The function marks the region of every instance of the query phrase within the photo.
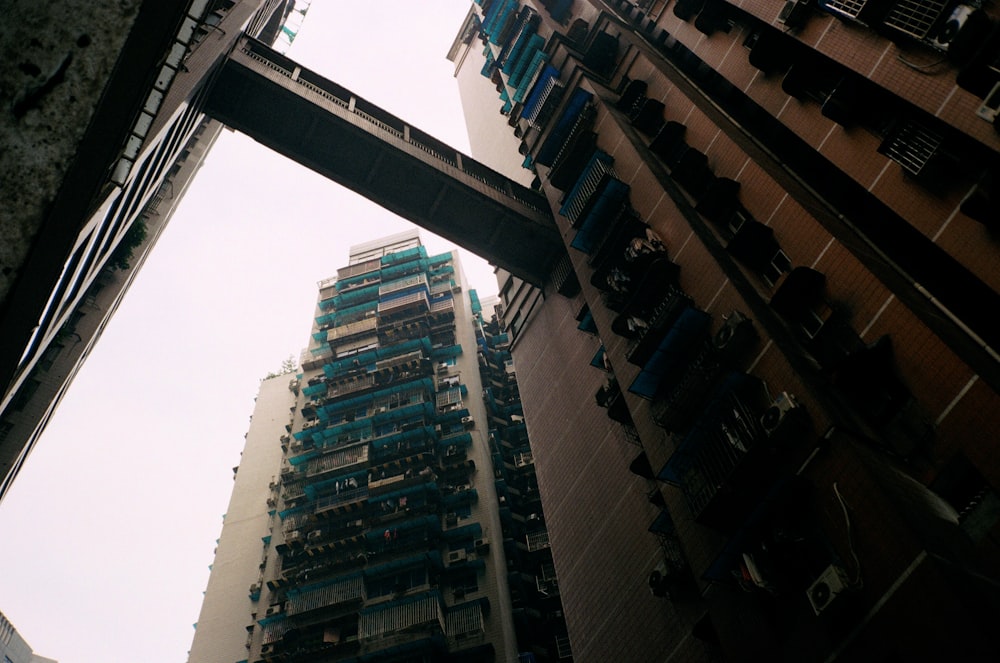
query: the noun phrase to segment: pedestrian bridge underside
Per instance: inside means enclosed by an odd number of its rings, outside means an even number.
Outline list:
[[[404,218],[475,253],[518,276],[538,285],[545,281],[557,260],[565,251],[544,196],[506,178],[350,92],[344,88],[300,66],[257,41],[243,37],[220,70],[205,98],[204,112],[278,152],[364,196]]]

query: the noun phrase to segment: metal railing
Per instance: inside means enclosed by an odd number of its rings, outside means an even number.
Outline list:
[[[358,108],[356,104],[357,98],[343,99],[314,83],[302,79],[294,72],[284,68],[253,49],[251,40],[244,39],[239,49],[241,53],[260,65],[333,103],[339,107],[349,111],[356,117],[363,119],[367,123],[442,162],[509,198],[530,209],[548,215],[549,210],[542,200],[531,200],[526,189],[524,194],[517,191],[514,183],[470,158],[457,152],[452,156],[447,155],[429,145],[414,138],[409,130],[409,125],[402,131]],[[466,162],[473,168],[467,167]]]

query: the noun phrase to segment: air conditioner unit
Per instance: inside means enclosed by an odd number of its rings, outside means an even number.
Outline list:
[[[465,416],[461,418],[461,423],[465,426],[473,426],[475,422],[474,423],[474,418],[470,416]]]
[[[794,396],[786,392],[782,392],[775,399],[770,407],[765,411],[760,420],[761,425],[768,436],[774,436],[788,419],[801,407],[798,403]]]
[[[298,542],[302,539],[302,534],[300,530],[295,530],[288,533],[285,537],[285,543],[293,543]]]
[[[279,439],[282,444],[286,444],[290,443],[291,439],[290,435],[286,433],[287,434],[282,434]]]
[[[249,594],[259,594],[262,588],[261,582],[253,583],[249,588]]]
[[[306,537],[308,541],[314,541],[320,539],[323,535],[322,530],[313,530],[308,533]]]
[[[289,385],[289,389],[294,392],[297,392],[300,386],[300,382],[298,379],[294,379],[290,381]]]
[[[277,501],[277,497],[272,496],[268,498],[266,502],[267,506],[272,508],[276,507]]]
[[[459,563],[465,562],[467,559],[467,552],[463,549],[458,550],[449,551],[447,559],[449,565]]]
[[[486,555],[489,551],[489,547],[490,543],[488,538],[484,537],[474,541],[474,545],[476,552],[480,555]]]
[[[807,597],[816,615],[820,615],[823,611],[827,609],[836,597],[848,589],[848,582],[846,572],[841,568],[835,565],[830,565],[823,572],[812,584],[807,591]]]
[[[261,655],[270,655],[273,651],[274,645],[273,643],[270,643],[262,645],[261,650]]]
[[[357,520],[352,520],[345,523],[344,526],[348,528],[362,527],[364,523],[362,519],[355,519]]]
[[[975,8],[968,5],[958,4],[954,8],[948,18],[943,22],[930,42],[932,46],[941,50],[947,51],[955,41],[959,34],[970,20],[970,17],[976,12]]]
[[[303,440],[295,439],[290,443],[289,448],[294,451],[297,451],[302,449],[304,445]]]
[[[753,341],[755,334],[752,321],[738,311],[732,311],[724,320],[723,324],[713,338],[713,346],[719,351],[727,355],[737,354],[745,349]]]
[[[274,604],[276,605],[271,605],[267,608],[266,612],[266,616],[272,616],[283,612],[283,604]]]

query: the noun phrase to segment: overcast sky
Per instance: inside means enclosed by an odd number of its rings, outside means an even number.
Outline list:
[[[347,262],[348,246],[406,229],[410,224],[235,133],[224,132],[96,349],[83,368],[0,509],[0,608],[38,654],[67,663],[182,663],[186,660],[229,494],[260,378],[306,346],[317,284]],[[466,153],[468,145],[451,64],[445,57],[470,4],[465,0],[383,0],[379,3],[315,0],[288,55]],[[491,267],[463,255],[466,273],[482,297],[496,292]],[[452,248],[423,232],[431,253]]]

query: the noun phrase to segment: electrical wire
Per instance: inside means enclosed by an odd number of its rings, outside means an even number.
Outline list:
[[[939,60],[926,64],[919,64],[909,61],[901,54],[897,54],[897,60],[906,66],[920,73],[931,75],[941,74],[943,70],[932,72],[926,70],[928,70],[939,66],[948,62],[947,58],[943,58]]]
[[[856,577],[850,583],[854,589],[861,589],[863,586],[863,581],[860,562],[855,547],[851,522],[847,505],[839,490],[837,482],[833,482],[833,488],[834,492],[840,504],[844,517],[847,529],[849,548],[850,553],[854,564]]]

